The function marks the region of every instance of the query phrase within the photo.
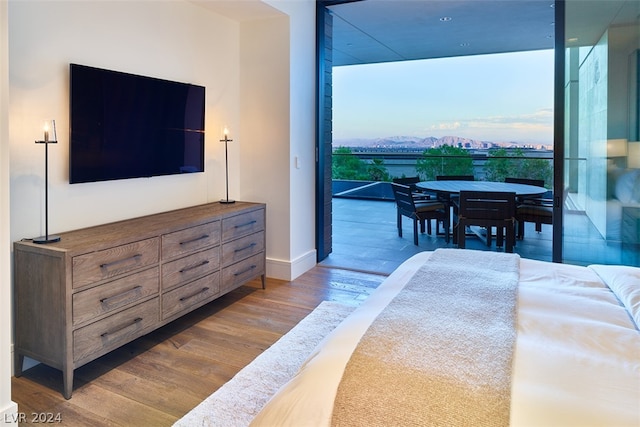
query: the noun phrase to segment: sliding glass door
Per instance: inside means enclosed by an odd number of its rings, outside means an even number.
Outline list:
[[[554,3],[556,11],[556,67],[554,157],[554,196],[553,261],[585,265],[594,263],[640,265],[640,88],[640,2],[636,0],[558,0]],[[319,261],[332,251],[332,197],[331,193],[332,125],[332,17],[326,7],[351,1],[347,0],[328,0],[318,3],[318,141],[317,236]]]
[[[566,0],[564,12],[564,136],[562,187],[555,188],[563,194],[557,199],[562,205],[562,261],[577,264],[594,263],[640,265],[640,157],[639,116],[640,4],[637,0],[622,1],[610,0]]]

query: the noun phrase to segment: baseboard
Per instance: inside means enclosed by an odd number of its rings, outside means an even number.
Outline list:
[[[20,420],[20,416],[18,413],[18,406],[15,402],[11,401],[4,405],[0,410],[0,425],[18,425],[18,421],[26,421],[24,420]]]
[[[288,281],[293,280],[315,266],[317,262],[316,250],[312,250],[291,261],[272,259],[274,258],[267,258],[266,265],[266,273],[267,277]]]

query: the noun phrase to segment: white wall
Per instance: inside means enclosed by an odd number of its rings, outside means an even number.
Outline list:
[[[9,119],[9,102],[8,95],[9,77],[8,20],[8,6],[6,2],[0,2],[0,238],[2,243],[0,247],[0,419],[4,421],[14,419],[17,411],[17,405],[11,401],[11,380],[12,370],[11,333],[12,329],[11,312],[11,280],[10,243],[9,239],[10,229],[10,217],[9,194],[10,172],[8,127]]]
[[[292,232],[291,246],[292,276],[296,277],[316,265],[315,222],[315,155],[316,85],[315,12],[315,1],[284,1],[280,8],[296,19],[290,20],[290,91],[291,95],[290,110],[290,136],[289,163],[291,170],[290,198],[290,228]]]
[[[238,23],[188,2],[169,2],[15,1],[9,3],[10,138],[11,158],[11,239],[15,240],[44,234],[44,147],[33,142],[41,137],[41,121],[47,118],[55,119],[58,131],[58,144],[49,146],[49,232],[53,233],[218,200],[224,195],[224,145],[218,143],[223,125],[238,128],[238,72]],[[204,173],[70,185],[68,181],[68,63],[77,63],[206,86],[206,156]],[[231,188],[237,194],[238,180],[231,178]],[[47,31],[33,30],[46,27]]]
[[[287,111],[278,112],[289,118],[287,130],[282,127],[273,144],[287,144],[286,153],[283,148],[273,153],[270,158],[274,163],[267,166],[262,173],[268,174],[280,167],[286,171],[288,184],[285,189],[273,187],[272,192],[288,191],[288,203],[278,206],[278,214],[285,215],[288,220],[288,234],[271,236],[274,251],[280,259],[286,260],[286,268],[277,269],[276,262],[271,263],[272,271],[288,270],[289,276],[284,279],[293,279],[316,265],[315,224],[315,80],[315,0],[264,0],[270,5],[288,15],[289,44],[286,49],[279,50],[277,58],[289,70],[282,70],[283,75],[288,75],[286,86],[280,88],[282,94],[273,93],[271,99],[284,99],[284,93],[288,94]],[[264,112],[271,107],[265,101],[261,106]],[[260,31],[265,34],[270,32],[267,27]],[[275,78],[277,70],[273,69],[272,77]],[[242,91],[246,87],[243,80]],[[273,241],[274,237],[283,241]],[[243,73],[248,69],[242,66]],[[284,104],[278,107],[284,110]]]
[[[240,113],[243,144],[239,148],[241,155],[241,194],[246,199],[267,201],[267,276],[288,280],[295,278],[316,264],[314,199],[315,168],[315,3],[311,0],[298,0],[294,1],[270,0],[269,4],[286,15],[242,23],[240,41],[241,98]]]
[[[290,140],[290,125],[289,108],[290,102],[289,79],[290,72],[288,16],[242,23],[241,28],[241,50],[240,67],[242,80],[240,111],[242,135],[242,143],[239,148],[242,160],[241,183],[243,198],[255,200],[269,201],[267,208],[267,251],[269,257],[267,276],[288,279],[291,231],[289,222],[290,212],[290,180],[291,170],[288,159]]]

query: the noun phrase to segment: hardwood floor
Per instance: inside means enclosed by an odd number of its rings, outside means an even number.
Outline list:
[[[40,425],[48,414],[62,426],[170,426],[235,375],[240,370],[292,328],[325,299],[354,304],[367,297],[386,277],[381,275],[318,266],[291,282],[267,279],[267,288],[262,291],[260,282],[256,280],[171,323],[76,370],[72,398],[66,401],[62,395],[62,375],[60,371],[41,364],[25,371],[21,377],[12,379],[12,400],[18,404],[19,414],[25,414],[19,425],[30,425],[35,417]]]

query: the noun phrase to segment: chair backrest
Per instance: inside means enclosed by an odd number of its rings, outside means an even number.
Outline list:
[[[474,181],[475,177],[472,175],[438,175],[440,176],[436,176],[436,180],[439,181],[451,180],[466,181]]]
[[[396,203],[398,209],[403,212],[407,212],[409,214],[414,213],[416,210],[411,188],[409,186],[396,183],[391,184],[393,190],[394,196]]]
[[[519,201],[535,200],[542,204],[552,204],[553,200],[553,194],[552,190],[548,190],[548,191],[541,195],[531,196],[522,196],[518,197]],[[506,183],[512,183],[530,185],[544,187],[544,180],[540,179],[517,178],[511,177],[506,177],[505,180]]]
[[[393,183],[395,183],[405,185],[410,187],[412,191],[416,191],[418,190],[416,186],[416,184],[421,181],[420,180],[419,176],[416,176],[412,177],[393,178]]]
[[[509,220],[515,217],[515,192],[497,192],[475,191],[461,191],[460,194],[458,215],[466,219],[479,220]]]
[[[530,185],[542,187],[544,187],[544,180],[540,179],[517,178],[513,177],[506,177],[504,181],[504,182],[508,183],[512,183]]]
[[[420,178],[417,176],[413,176],[411,177],[393,178],[393,182],[396,183],[404,185],[408,185],[415,184],[419,182],[420,182]]]

